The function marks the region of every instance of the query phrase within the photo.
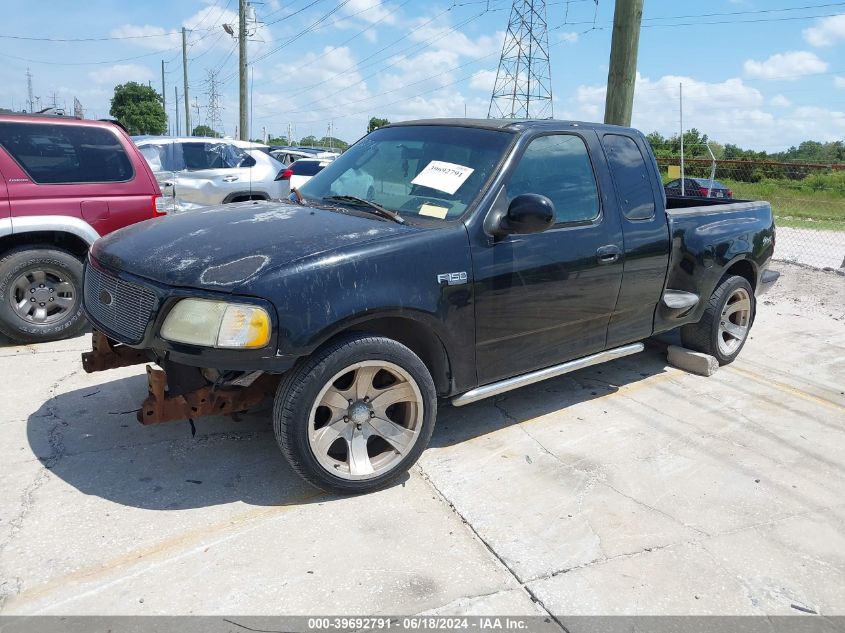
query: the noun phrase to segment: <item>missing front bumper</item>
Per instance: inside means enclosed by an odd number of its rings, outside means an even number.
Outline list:
[[[196,418],[211,415],[227,415],[245,411],[256,406],[266,398],[272,397],[280,379],[280,375],[262,374],[253,380],[253,374],[244,374],[241,385],[235,380],[223,385],[217,385],[202,378],[199,370],[194,370],[200,380],[188,381],[177,371],[173,372],[170,386],[167,372],[147,365],[148,393],[137,414],[138,421],[145,425]],[[147,351],[135,349],[109,339],[104,333],[94,330],[92,340],[92,351],[81,354],[84,371],[90,373],[150,362]],[[176,370],[180,366],[171,364],[169,368]]]
[[[148,395],[137,414],[138,422],[148,425],[212,415],[227,415],[244,411],[254,407],[273,394],[279,381],[279,376],[264,374],[248,386],[238,386],[216,387],[210,384],[180,395],[169,395],[167,387],[167,375],[164,371],[147,366]]]

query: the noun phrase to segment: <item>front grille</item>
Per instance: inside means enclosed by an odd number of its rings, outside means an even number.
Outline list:
[[[157,304],[157,297],[153,292],[139,285],[119,279],[89,264],[86,268],[84,283],[84,305],[90,317],[105,328],[108,334],[122,342],[132,344],[139,343],[143,338],[146,327]]]

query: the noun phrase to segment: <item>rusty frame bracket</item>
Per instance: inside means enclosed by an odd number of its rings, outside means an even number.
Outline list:
[[[137,414],[138,421],[145,425],[157,424],[170,421],[190,419],[210,415],[227,415],[247,410],[273,394],[280,378],[276,375],[264,374],[248,387],[227,387],[215,388],[211,384],[175,397],[167,394],[167,377],[164,371],[147,366],[149,393]]]
[[[92,351],[82,353],[82,364],[85,372],[90,373],[149,362],[149,358],[144,350],[135,349],[114,341],[98,330],[94,330],[92,336]]]

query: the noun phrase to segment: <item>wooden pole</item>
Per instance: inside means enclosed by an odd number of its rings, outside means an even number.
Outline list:
[[[616,0],[606,100],[605,123],[630,127],[631,123],[636,77],[639,40],[643,9],[643,0]]]
[[[182,46],[183,68],[183,92],[185,115],[185,136],[191,136],[191,123],[190,108],[188,87],[188,62],[187,55],[186,30],[183,26],[182,31]]]

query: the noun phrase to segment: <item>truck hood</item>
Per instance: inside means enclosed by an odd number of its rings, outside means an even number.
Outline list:
[[[133,225],[98,240],[92,248],[92,256],[104,266],[172,286],[202,288],[229,292],[259,275],[305,257],[405,232],[420,230],[370,217],[361,217],[328,210],[279,202],[262,201],[230,204],[212,207],[196,212],[159,218]]]

